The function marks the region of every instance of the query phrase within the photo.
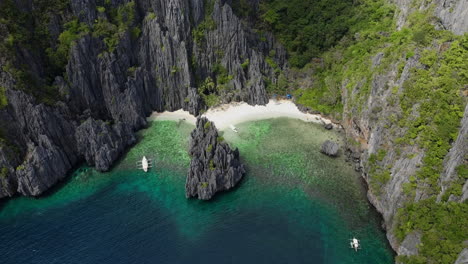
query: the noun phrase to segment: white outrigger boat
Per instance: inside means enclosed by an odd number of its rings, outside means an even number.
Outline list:
[[[350,239],[350,248],[354,249],[357,252],[358,249],[361,249],[360,245],[359,240],[353,237],[354,238]]]
[[[138,168],[144,170],[142,171],[147,172],[149,168],[153,167],[152,166],[152,162],[151,160],[146,158],[146,156],[143,156],[142,160],[137,162],[137,166]]]
[[[238,132],[237,128],[233,125],[232,124],[228,127],[232,128],[230,129],[236,133],[238,133]]]

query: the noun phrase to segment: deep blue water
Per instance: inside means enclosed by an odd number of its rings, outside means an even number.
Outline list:
[[[392,263],[393,256],[379,227],[379,219],[368,204],[355,173],[341,160],[333,160],[311,151],[323,138],[320,128],[306,126],[300,121],[279,120],[239,126],[246,134],[236,135],[224,134],[226,140],[239,147],[249,170],[241,185],[233,191],[221,194],[208,203],[184,198],[184,178],[189,159],[185,151],[189,127],[177,127],[172,123],[155,124],[143,134],[143,141],[131,151],[111,173],[98,173],[91,169],[83,168],[74,173],[68,182],[49,195],[39,199],[19,198],[3,203],[0,213],[0,263],[163,263]],[[146,174],[133,169],[134,159],[154,148],[158,168]],[[310,142],[304,139],[298,142],[303,148],[288,143],[295,155],[287,151],[287,147],[273,139],[283,137],[287,132],[304,134],[304,130],[318,136]],[[348,238],[358,235],[364,248],[357,253],[348,248]],[[259,147],[262,140],[275,141],[266,148]],[[333,134],[323,134],[327,137],[337,136]],[[354,203],[343,197],[355,199]],[[283,156],[277,154],[284,150]]]

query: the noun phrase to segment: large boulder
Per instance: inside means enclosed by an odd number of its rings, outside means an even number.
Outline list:
[[[321,152],[329,156],[334,157],[338,156],[339,149],[339,145],[336,143],[329,140],[328,140],[324,142],[321,148]]]
[[[245,170],[239,159],[239,153],[238,149],[232,150],[228,144],[220,137],[214,124],[204,117],[197,119],[197,125],[195,129],[191,134],[191,139],[189,153],[192,158],[186,182],[186,198],[194,197],[203,200],[210,200],[216,192],[228,190],[234,187],[243,177]]]

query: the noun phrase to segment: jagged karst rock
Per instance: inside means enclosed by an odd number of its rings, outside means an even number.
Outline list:
[[[461,253],[459,254],[458,258],[454,264],[464,264],[468,263],[468,248],[464,248],[466,249],[463,249]]]
[[[321,151],[322,153],[332,157],[334,157],[338,156],[339,150],[339,145],[336,143],[329,140],[327,140],[322,144]]]
[[[421,242],[422,233],[415,231],[405,237],[405,238],[402,242],[399,248],[399,251],[401,255],[411,256],[412,255],[417,255],[419,251],[418,246]]]
[[[210,200],[216,192],[228,190],[234,187],[242,178],[245,170],[239,159],[239,153],[238,149],[232,150],[227,143],[223,141],[221,137],[218,136],[218,132],[214,124],[207,119],[203,117],[197,119],[197,125],[195,129],[191,134],[191,139],[189,153],[192,157],[186,183],[186,198],[195,197],[202,200]]]
[[[1,192],[2,196],[12,196],[12,188],[16,188],[15,192],[30,196],[36,196],[41,194],[57,182],[65,177],[67,173],[79,160],[76,150],[76,144],[73,134],[76,126],[64,117],[68,114],[58,104],[56,108],[36,103],[33,97],[21,91],[8,90],[7,95],[9,99],[7,118],[10,122],[2,123],[2,128],[7,134],[7,139],[10,143],[6,145],[7,150],[0,152],[0,166],[8,169],[8,185],[1,185],[5,190]],[[17,156],[24,156],[24,160]]]
[[[101,171],[105,171],[109,170],[114,161],[120,157],[127,147],[135,143],[136,139],[133,132],[129,126],[123,123],[118,123],[112,126],[102,121],[97,121],[90,118],[77,128],[75,136],[79,153],[84,156],[88,164],[96,167],[97,170]]]
[[[443,196],[449,187],[451,182],[455,181],[458,177],[457,178],[456,168],[464,163],[468,154],[468,104],[465,109],[464,116],[461,121],[461,126],[457,138],[449,152],[445,158],[444,163],[444,169],[442,173],[440,178],[441,190],[440,194],[437,196],[437,200],[440,202]],[[460,197],[453,196],[452,194],[449,198],[450,201],[455,201],[464,202],[468,197],[468,181],[466,181]]]
[[[420,5],[414,5],[415,2],[406,0],[391,0],[399,7],[400,11],[397,17],[397,25],[400,29],[405,25],[409,14],[416,10],[421,10],[429,8],[432,6],[436,8],[434,14],[440,19],[436,22],[441,24],[440,25],[436,24],[439,28],[451,30],[454,34],[462,35],[466,32],[468,32],[468,1],[464,0],[441,0],[416,2]]]
[[[0,56],[0,86],[6,88],[9,106],[0,110],[0,127],[9,144],[0,147],[0,169],[6,168],[6,177],[0,179],[0,198],[15,195],[39,195],[65,176],[71,169],[82,161],[80,155],[89,157],[90,162],[99,163],[94,159],[110,161],[115,156],[108,153],[107,140],[94,139],[100,141],[91,149],[78,150],[76,135],[81,121],[90,118],[125,123],[134,131],[146,125],[145,117],[152,111],[174,110],[183,108],[196,115],[206,107],[197,90],[196,77],[203,80],[209,76],[215,78],[214,67],[221,65],[233,77],[221,96],[222,101],[243,100],[253,104],[264,104],[267,100],[263,78],[276,81],[275,71],[265,61],[272,50],[275,54],[272,58],[281,69],[287,68],[286,53],[268,32],[262,38],[232,12],[229,1],[216,1],[211,17],[216,23],[216,29],[206,31],[203,43],[194,43],[192,33],[208,14],[204,0],[137,0],[136,26],[141,26],[141,35],[134,40],[128,32],[121,32],[116,50],[109,54],[103,41],[88,34],[79,39],[71,48],[64,78],[58,77],[55,82],[63,98],[53,106],[44,105],[15,87],[17,81],[8,73],[2,70],[5,65],[5,56]],[[368,198],[383,216],[388,239],[396,253],[404,253],[393,233],[395,214],[407,200],[402,188],[416,172],[424,156],[424,150],[414,146],[407,146],[397,150],[402,153],[398,155],[390,143],[407,132],[404,128],[392,126],[393,134],[382,128],[392,125],[390,116],[400,116],[397,107],[387,104],[393,93],[400,93],[414,68],[420,67],[418,61],[419,55],[417,51],[415,55],[407,60],[402,72],[398,64],[391,65],[381,73],[371,76],[371,93],[367,102],[363,103],[362,111],[347,101],[357,95],[362,87],[361,81],[349,90],[343,82],[342,97],[344,109],[343,125],[348,137],[360,142],[362,149],[350,149],[349,158],[356,162],[356,168],[362,170],[364,179],[370,181],[367,164],[369,157],[385,146],[387,153],[379,165],[386,168],[391,166],[391,178],[382,188],[379,197],[369,191]],[[435,14],[441,19],[434,19],[437,28],[446,28],[459,35],[468,31],[468,0],[437,0],[433,1],[422,1],[421,5],[434,4]],[[99,15],[96,0],[70,0],[71,8],[63,13],[53,14],[48,30],[54,37],[63,30],[62,22],[67,17],[75,17],[92,27]],[[466,151],[466,129],[462,130],[444,162],[444,169],[440,182],[442,189],[439,200],[455,176],[454,169],[464,160],[460,158]],[[32,75],[43,75],[46,66],[41,62],[46,54],[34,54],[25,48],[17,47],[20,57],[20,62],[30,67]],[[392,0],[401,9],[396,13],[399,28],[403,27],[409,14],[416,9],[425,10],[427,6],[414,6],[411,0]],[[36,11],[32,0],[13,1],[21,10]],[[450,196],[450,201],[462,201],[468,200],[468,181],[465,181],[461,197]],[[372,67],[381,66],[383,57],[379,52],[372,59]],[[468,254],[465,248],[456,264],[465,262]],[[467,128],[468,111],[465,111],[462,127]],[[111,128],[105,128],[109,133],[126,137],[128,133],[118,134]],[[127,1],[110,1],[113,8]],[[150,12],[155,12],[155,19],[144,18]],[[257,9],[259,0],[248,1]],[[416,202],[425,194],[418,191]],[[249,59],[249,63],[245,69],[240,65]],[[408,248],[412,248],[411,239],[406,239]],[[372,111],[382,108],[378,116]],[[300,110],[316,113],[304,107]],[[133,74],[129,74],[129,69],[133,69]]]
[[[137,0],[135,4],[134,22],[127,31],[119,33],[118,43],[113,51],[109,51],[103,39],[92,34],[83,34],[70,48],[64,74],[51,79],[61,98],[51,106],[46,106],[16,87],[17,82],[11,74],[2,70],[7,60],[0,58],[0,86],[5,87],[9,106],[0,110],[0,122],[4,136],[16,150],[0,147],[0,169],[5,168],[8,172],[0,188],[0,198],[18,193],[25,195],[39,195],[63,177],[83,160],[96,165],[99,170],[107,170],[123,151],[135,139],[129,135],[147,125],[146,117],[153,111],[177,110],[182,108],[197,116],[206,106],[198,88],[199,81],[211,77],[215,82],[218,74],[215,69],[222,68],[231,79],[218,95],[221,102],[242,100],[252,104],[265,104],[268,100],[264,80],[277,81],[276,69],[266,62],[266,57],[273,60],[280,69],[287,68],[286,50],[268,32],[262,37],[234,14],[229,1],[209,1],[214,7],[206,8],[207,1],[193,0]],[[92,28],[97,18],[109,15],[97,11],[98,2],[92,0],[70,0],[70,7],[61,14],[52,14],[49,31],[55,38],[64,30],[62,23],[72,17]],[[25,64],[31,73],[41,78],[47,67],[42,59],[46,54],[35,56],[26,48],[18,47],[18,59]],[[203,42],[195,43],[192,32],[209,15],[217,25],[211,29],[205,29]],[[32,0],[13,1],[20,9],[34,11],[35,7]],[[108,127],[95,120],[106,120],[122,125]],[[136,26],[142,30],[136,39],[129,31]],[[127,1],[110,1],[111,8],[115,8]],[[93,134],[88,138],[84,137],[85,130]],[[98,130],[106,134],[109,138],[99,136]],[[94,119],[84,125],[80,123],[90,118]],[[15,170],[20,165],[24,170]],[[247,67],[241,67],[248,60]],[[148,16],[149,12],[153,12],[154,16]]]

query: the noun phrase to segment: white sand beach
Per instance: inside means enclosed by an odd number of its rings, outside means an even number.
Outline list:
[[[206,117],[211,121],[215,123],[216,127],[220,130],[225,130],[231,125],[239,124],[244,122],[268,119],[281,117],[285,117],[302,120],[306,122],[312,122],[322,124],[327,124],[332,123],[335,128],[339,125],[334,124],[329,120],[320,116],[321,115],[308,114],[301,112],[293,102],[286,100],[270,100],[268,104],[264,106],[259,105],[253,106],[249,105],[246,103],[234,103],[226,104],[210,109],[202,115]],[[196,118],[187,111],[179,110],[174,112],[161,112],[163,113],[154,112],[148,119],[148,121],[160,121],[167,120],[178,121],[182,120],[195,125]]]

